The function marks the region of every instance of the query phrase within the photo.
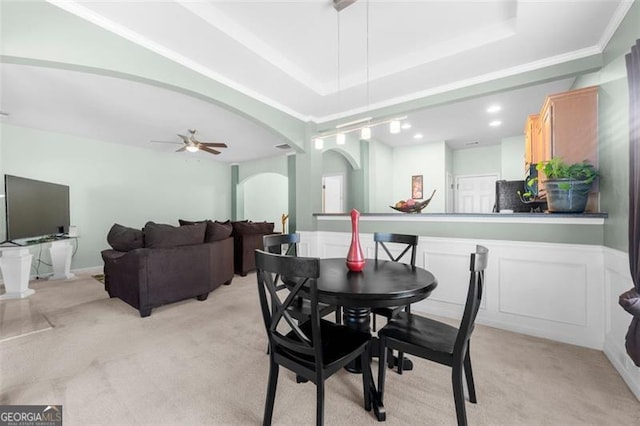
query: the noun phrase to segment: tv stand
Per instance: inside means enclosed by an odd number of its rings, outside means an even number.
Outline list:
[[[26,247],[18,246],[20,247],[1,247],[2,256],[0,258],[0,267],[4,281],[5,293],[0,296],[0,300],[25,298],[35,293],[33,289],[28,288],[30,268],[33,256]]]
[[[4,246],[0,243],[0,251],[2,255],[0,258],[0,268],[4,282],[6,292],[0,296],[0,300],[13,299],[22,299],[34,294],[34,290],[28,288],[31,267],[33,256],[29,250],[29,246],[33,246],[41,244],[52,244],[49,249],[51,257],[53,273],[47,280],[69,279],[75,276],[70,270],[71,260],[73,249],[70,243],[70,238],[64,238],[51,241],[43,241],[37,240],[32,243],[28,243],[23,245],[13,242],[14,246]]]
[[[68,279],[76,277],[70,270],[71,260],[73,252],[73,249],[70,243],[70,238],[57,239],[51,242],[51,246],[49,249],[52,262],[53,275],[47,278],[49,280]]]

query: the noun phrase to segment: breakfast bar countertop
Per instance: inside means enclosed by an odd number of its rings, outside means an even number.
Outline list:
[[[604,219],[608,218],[608,213],[604,212],[598,213],[583,213],[579,214],[563,213],[395,213],[360,213],[360,221],[407,221],[430,222],[455,222],[478,223],[486,222],[495,223],[537,223],[560,224],[581,224],[604,225]],[[349,213],[314,213],[313,216],[320,220],[350,220]]]

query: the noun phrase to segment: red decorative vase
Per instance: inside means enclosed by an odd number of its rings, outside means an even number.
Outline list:
[[[360,244],[358,226],[360,214],[356,209],[351,210],[352,232],[351,244],[347,255],[346,264],[349,270],[355,272],[361,272],[365,265],[366,261]]]

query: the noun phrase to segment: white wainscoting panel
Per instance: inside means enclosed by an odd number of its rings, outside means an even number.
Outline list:
[[[438,280],[438,286],[429,298],[413,305],[414,311],[434,314],[457,319],[461,317],[465,301],[469,277],[469,256],[477,244],[485,245],[490,251],[488,267],[485,276],[485,291],[477,322],[490,326],[602,350],[604,338],[604,295],[603,250],[601,246],[489,240],[473,240],[425,237],[420,236],[416,263],[434,273]],[[350,233],[318,231],[314,232],[301,232],[301,241],[309,241],[309,255],[324,258],[346,256],[350,242]],[[362,233],[359,238],[366,257],[373,257],[374,250],[373,235]]]
[[[628,254],[614,249],[604,248],[605,308],[605,332],[604,351],[607,357],[627,384],[636,397],[640,400],[640,368],[636,367],[632,361],[626,353],[625,344],[625,336],[632,318],[618,303],[619,295],[633,287],[632,281],[629,269]]]
[[[499,261],[499,311],[505,313],[582,326],[586,326],[586,266],[582,264],[577,264],[554,261],[550,262],[545,262],[503,257]],[[529,274],[524,271],[535,270],[536,274]]]
[[[482,308],[478,315],[478,323],[521,333],[603,350],[636,397],[640,400],[640,368],[636,367],[626,353],[624,341],[631,318],[618,304],[618,296],[633,286],[629,271],[627,253],[600,246],[485,240],[473,240],[420,237],[416,262],[418,266],[427,267],[438,279],[438,286],[429,298],[415,304],[412,311],[428,313],[459,319],[464,305],[468,278],[469,254],[478,243],[490,249],[488,266],[485,276],[485,290]],[[320,257],[345,257],[350,243],[350,234],[334,232],[301,232],[301,240],[308,243],[308,255]],[[367,257],[373,257],[373,234],[360,234],[361,244]]]

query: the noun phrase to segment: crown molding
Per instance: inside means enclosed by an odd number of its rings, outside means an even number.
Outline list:
[[[616,9],[604,32],[597,45],[603,52],[607,45],[615,33],[615,32],[622,22],[627,13],[633,4],[635,0],[627,0],[620,3]]]
[[[242,85],[218,73],[203,65],[157,43],[152,41],[138,33],[100,15],[72,0],[44,0],[49,3],[126,39],[155,53],[171,60],[183,66],[231,88],[245,95],[283,112],[302,121],[308,121],[308,117],[296,111]]]
[[[330,92],[326,86],[303,70],[271,46],[240,25],[217,8],[213,4],[204,2],[195,2],[187,0],[176,0],[176,3],[186,9],[194,15],[224,33],[232,39],[245,47],[254,54],[260,57],[289,76],[321,96],[327,96]]]
[[[536,70],[584,58],[602,53],[602,49],[597,45],[590,47],[528,63],[466,79],[443,85],[406,95],[371,104],[367,107],[357,108],[342,112],[321,117],[311,116],[310,119],[316,123],[320,124],[364,113],[368,114],[372,111],[383,108],[394,106],[398,104],[417,100],[423,98],[479,84],[501,79]]]

